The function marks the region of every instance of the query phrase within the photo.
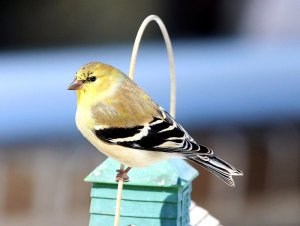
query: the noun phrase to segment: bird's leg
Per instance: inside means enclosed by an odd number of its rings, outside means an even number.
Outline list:
[[[123,180],[125,182],[129,182],[129,178],[127,174],[130,170],[131,168],[132,167],[128,167],[124,170],[120,169],[115,171],[117,172],[116,178],[116,182],[119,182],[119,180]]]

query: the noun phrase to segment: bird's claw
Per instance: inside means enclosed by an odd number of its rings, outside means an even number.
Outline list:
[[[129,182],[129,178],[127,174],[129,172],[125,170],[119,170],[121,169],[117,170],[116,169],[117,174],[116,176],[116,180],[114,181],[119,182],[121,180],[123,180],[123,182]]]

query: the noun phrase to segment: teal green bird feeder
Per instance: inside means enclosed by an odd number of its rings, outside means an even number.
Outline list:
[[[162,162],[147,168],[133,169],[129,172],[130,182],[124,183],[121,207],[120,226],[176,226],[189,226],[190,219],[189,217],[190,195],[192,188],[192,180],[199,175],[196,170],[183,160],[179,159],[174,159]],[[115,181],[116,171],[120,167],[119,163],[111,159],[107,159],[85,178],[85,181],[92,183],[91,195],[90,216],[89,226],[106,226],[114,224],[117,190],[118,185]]]

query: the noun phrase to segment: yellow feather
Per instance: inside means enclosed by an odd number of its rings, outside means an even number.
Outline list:
[[[91,126],[96,125],[100,125],[103,127],[131,127],[152,121],[154,117],[158,118],[162,117],[160,113],[158,105],[153,102],[151,98],[130,79],[120,71],[108,65],[94,62],[84,66],[77,72],[76,79],[84,82],[83,86],[77,91],[78,99],[78,110],[86,112],[88,119],[87,123]],[[95,76],[97,79],[93,82],[86,81],[89,76]]]

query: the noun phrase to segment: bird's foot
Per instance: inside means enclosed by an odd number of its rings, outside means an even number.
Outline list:
[[[131,168],[131,167],[126,168],[128,169],[122,170],[123,169],[116,170],[117,173],[116,178],[116,182],[120,182],[118,181],[123,180],[123,182],[129,182],[129,178],[127,174]]]

